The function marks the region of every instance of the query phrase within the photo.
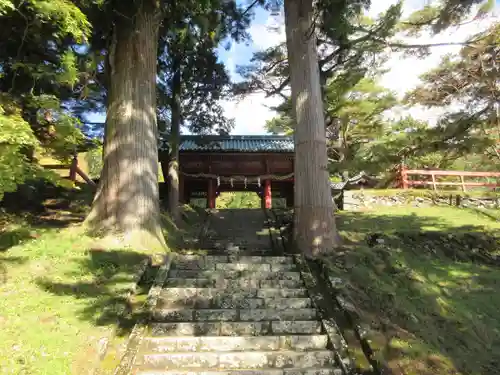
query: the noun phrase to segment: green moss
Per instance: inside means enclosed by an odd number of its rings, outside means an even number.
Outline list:
[[[371,326],[370,341],[376,352],[376,357],[385,361],[393,370],[407,374],[499,374],[499,363],[495,358],[500,349],[500,320],[498,313],[500,306],[500,261],[494,261],[500,254],[500,224],[478,213],[450,207],[431,207],[425,208],[403,207],[381,207],[374,211],[340,213],[338,223],[349,242],[341,254],[327,260],[331,274],[347,281],[346,292],[359,308],[363,321]],[[367,245],[366,238],[369,233],[379,233],[383,241],[371,247]]]
[[[128,303],[125,297],[141,263],[148,256],[130,249],[97,248],[95,240],[85,235],[79,225],[64,221],[64,217],[77,211],[81,213],[70,218],[82,218],[88,206],[87,201],[77,207],[70,204],[71,213],[59,210],[51,212],[50,218],[45,217],[0,215],[0,328],[2,335],[0,342],[0,374],[49,374],[53,375],[86,374],[95,363],[100,339],[108,336],[115,329],[119,314]],[[110,350],[102,365],[103,373],[114,368],[120,358],[115,355],[125,341],[140,311],[155,274],[155,270],[150,270],[140,286],[139,293],[131,300],[132,314],[124,320],[118,332],[119,336],[110,344]],[[177,228],[166,215],[164,237],[175,242],[185,238],[204,217],[202,212],[183,207],[183,221]],[[64,229],[58,228],[69,224],[73,225]]]

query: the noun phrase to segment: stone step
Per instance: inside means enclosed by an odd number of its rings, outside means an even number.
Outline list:
[[[181,287],[179,288],[173,287],[171,288],[166,288],[161,291],[160,298],[173,300],[195,298],[195,297],[204,298],[210,298],[234,296],[240,298],[290,298],[307,297],[309,292],[304,288],[284,288],[280,289],[276,288],[250,288],[234,290],[230,289],[208,288],[185,288]]]
[[[261,271],[265,272],[294,271],[297,269],[295,264],[289,263],[248,263],[236,262],[232,263],[226,262],[209,262],[202,260],[192,260],[184,261],[176,259],[172,265],[172,269],[199,270],[199,269],[206,270],[236,271]]]
[[[203,352],[212,351],[217,352],[240,351],[252,351],[256,350],[261,351],[290,350],[309,350],[326,349],[327,339],[327,335],[305,335],[284,336],[229,336],[179,337],[172,336],[166,337],[148,337],[143,340],[143,344],[141,351],[152,353],[175,352]]]
[[[331,368],[284,368],[282,369],[270,369],[248,370],[239,370],[233,369],[228,371],[220,370],[209,370],[205,369],[187,370],[163,370],[139,371],[135,373],[138,375],[343,375],[343,370]]]
[[[176,368],[182,368],[183,370],[204,368],[207,369],[213,368],[222,369],[250,369],[273,368],[287,368],[291,367],[300,368],[310,368],[317,367],[322,368],[336,365],[333,352],[325,350],[312,350],[307,352],[282,350],[284,351],[223,352],[219,353],[215,352],[188,352],[166,353],[150,353],[143,355],[137,357],[135,365],[146,370],[162,370]]]
[[[149,370],[135,372],[138,375],[343,375],[342,370],[333,368],[285,368],[281,369],[269,369],[247,370],[243,370],[233,369],[228,371],[226,370],[210,370],[206,369],[186,370]]]
[[[249,271],[263,271],[272,272],[289,271],[293,271],[297,269],[295,264],[281,263],[271,264],[273,263],[222,263],[216,264],[215,270],[220,270]]]
[[[321,322],[312,320],[289,320],[277,320],[273,321],[247,322],[190,322],[168,323],[151,323],[150,328],[149,335],[154,336],[249,336],[272,335],[289,335],[296,334],[307,335],[320,334],[322,331]]]
[[[176,262],[181,262],[200,261],[208,263],[232,263],[236,262],[243,263],[256,263],[277,264],[281,264],[286,263],[290,264],[294,263],[293,257],[289,256],[258,256],[236,255],[178,255],[175,259]]]
[[[229,288],[236,292],[241,288],[285,288],[289,289],[302,288],[304,285],[302,280],[262,280],[249,278],[247,279],[221,279],[199,278],[169,278],[165,283],[165,287],[169,288],[173,287],[177,288],[179,287],[196,288],[218,288],[225,289]]]
[[[296,271],[283,272],[277,271],[273,272],[267,271],[236,271],[228,270],[230,271],[216,270],[196,270],[174,269],[169,272],[168,276],[171,278],[200,278],[235,279],[240,278],[247,279],[245,278],[273,280],[279,279],[290,280],[300,280],[300,272]]]
[[[284,307],[273,309],[183,309],[155,309],[153,312],[153,319],[159,321],[183,322],[198,321],[255,321],[278,320],[312,320],[317,319],[317,314],[316,310],[311,308],[295,309],[288,309]]]
[[[157,304],[157,308],[195,308],[199,309],[218,308],[244,308],[248,309],[263,308],[307,308],[312,306],[311,298],[279,298],[275,297],[267,298],[256,298],[242,297],[237,295],[209,297],[193,296],[185,298],[181,297],[175,298],[170,297],[166,298],[160,297]]]
[[[216,244],[204,241],[201,246],[207,250],[209,254],[214,255],[218,255],[227,254],[232,257],[252,257],[273,258],[280,257],[280,255],[272,250],[269,249],[267,243],[265,246],[253,244],[249,245],[241,246],[236,250],[231,249],[227,249],[226,245],[220,244]],[[262,262],[256,262],[259,263],[267,263],[264,261]]]

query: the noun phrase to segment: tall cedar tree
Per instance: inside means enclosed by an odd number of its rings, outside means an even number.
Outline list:
[[[357,20],[361,10],[369,5],[369,1],[355,3],[341,0],[322,0],[314,2],[314,9],[312,0],[304,0],[298,1],[284,0],[285,14],[286,43],[288,67],[283,66],[282,49],[272,56],[278,58],[270,70],[276,69],[285,78],[276,88],[275,81],[271,80],[272,94],[277,94],[290,83],[294,118],[297,124],[295,134],[295,230],[294,237],[297,245],[308,257],[331,251],[340,244],[339,237],[335,227],[328,177],[326,136],[322,92],[322,77],[328,77],[328,74],[320,74],[323,70],[322,62],[318,59],[317,43],[324,37],[329,41],[333,41],[333,52],[329,52],[332,60],[323,61],[323,64],[333,65],[329,72],[339,69],[338,63],[344,64],[344,57],[351,49],[355,33],[363,28],[354,28],[352,22]],[[436,18],[426,19],[422,23],[433,26],[439,32],[444,25],[457,22],[477,1],[461,2],[450,0],[440,7]],[[386,41],[396,31],[395,26],[400,16],[401,3],[387,11],[387,23],[382,22],[384,33],[384,46],[391,45]],[[262,88],[260,80],[251,79],[247,87],[240,88],[244,92]],[[363,41],[372,39],[372,32],[368,31],[361,37]],[[269,72],[265,70],[264,75]]]
[[[169,190],[168,197],[168,209],[175,221],[179,219],[179,162],[178,157],[181,128],[186,127],[195,134],[215,132],[229,133],[234,123],[225,117],[219,101],[229,93],[230,80],[223,63],[219,62],[216,49],[222,41],[229,37],[239,42],[248,37],[246,30],[248,18],[241,17],[241,12],[229,3],[213,1],[210,8],[200,6],[199,2],[183,2],[171,6],[165,18],[172,21],[163,26],[166,30],[161,29],[159,66],[158,105],[159,118],[162,122],[160,127],[168,137],[168,169],[162,162],[163,174],[167,177]],[[240,22],[235,22],[235,19],[244,19]]]
[[[191,20],[190,8],[200,13],[210,14],[213,8],[217,8],[222,19],[228,14],[232,16],[231,27],[237,28],[248,23],[249,14],[243,15],[234,1],[196,1],[176,3],[151,0],[129,1],[117,1],[109,0],[89,10],[94,25],[112,25],[112,30],[94,29],[94,47],[100,40],[107,51],[107,110],[104,141],[104,163],[99,186],[91,211],[86,221],[87,227],[92,231],[119,238],[123,244],[150,251],[163,250],[167,247],[161,231],[158,183],[158,156],[157,95],[156,90],[158,51],[158,42],[164,34],[176,29],[177,23]],[[183,3],[188,12],[172,13],[173,7]],[[179,15],[179,19],[168,18],[173,14]]]

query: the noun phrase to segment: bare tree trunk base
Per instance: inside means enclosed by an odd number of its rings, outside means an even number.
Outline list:
[[[92,223],[91,215],[84,223],[84,227],[87,233],[98,238],[97,245],[105,250],[132,249],[135,251],[150,254],[165,253],[169,251],[168,247],[162,233],[161,228],[157,228],[156,230],[148,230],[140,228],[129,230],[125,232],[115,228],[96,228]]]
[[[290,79],[296,127],[294,135],[295,150],[294,169],[295,188],[294,195],[295,216],[294,237],[296,246],[308,257],[315,257],[333,252],[340,244],[335,222],[328,171],[327,143],[320,81],[315,29],[315,17],[314,0],[284,0],[287,48],[290,71]]]
[[[336,231],[332,231],[330,226],[334,219],[332,210],[327,207],[296,207],[294,211],[294,227],[295,231],[294,236],[294,240],[296,247],[302,251],[307,258],[313,258],[331,253],[341,246],[342,242],[340,235]]]
[[[168,251],[161,229],[158,178],[158,158],[156,108],[156,78],[158,33],[162,14],[155,2],[139,1],[133,7],[117,2],[121,6],[120,11],[127,15],[118,17],[114,25],[112,42],[107,55],[109,80],[107,100],[107,109],[103,152],[104,162],[99,185],[91,210],[85,224],[90,233],[106,239],[109,248],[122,247],[151,254]]]

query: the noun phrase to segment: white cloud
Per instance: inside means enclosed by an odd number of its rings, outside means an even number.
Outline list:
[[[232,45],[231,43],[231,48],[229,49],[228,54],[229,55],[225,62],[225,65],[227,69],[230,76],[230,77],[234,77],[237,73],[236,72],[236,65],[233,57],[235,53],[235,47],[234,42]]]
[[[276,106],[281,102],[281,98],[276,97],[268,99],[264,93],[256,93],[246,97],[242,100],[224,101],[222,104],[225,114],[229,118],[234,118],[236,123],[232,133],[240,135],[247,135],[266,134],[264,127],[266,122],[271,119],[277,114],[268,107]],[[257,50],[263,50],[285,41],[284,24],[279,25],[277,32],[273,29],[275,25],[274,17],[269,16],[265,24],[253,24],[248,31],[252,39],[253,48]],[[236,49],[231,48],[229,57],[226,61],[229,70],[233,77],[235,72],[235,60]]]
[[[443,57],[448,54],[456,54],[461,50],[461,45],[444,45],[432,47],[430,55],[423,59],[412,57],[405,58],[402,53],[394,53],[385,66],[390,70],[382,78],[380,82],[382,85],[396,92],[401,99],[407,91],[413,90],[421,82],[420,76],[438,66]],[[465,25],[457,28],[453,28],[436,36],[432,36],[428,33],[423,35],[418,38],[404,38],[404,42],[410,44],[432,44],[461,43],[467,40],[471,36],[488,28],[497,19],[494,17],[486,19]],[[434,108],[425,108],[417,106],[400,113],[401,116],[410,115],[418,119],[427,121],[432,124],[435,124],[438,118],[449,110],[449,108],[438,107]]]
[[[400,97],[420,83],[419,76],[437,66],[445,54],[458,52],[461,46],[443,46],[441,47],[433,47],[431,55],[425,59],[411,58],[404,58],[401,53],[393,53],[386,66],[390,71],[382,77],[381,84],[397,93]],[[234,102],[227,102],[223,103],[227,116],[235,119],[236,125],[233,134],[265,134],[264,126],[266,121],[271,119],[276,114],[267,107],[279,104],[281,98],[266,98],[264,94],[252,94],[238,103]],[[283,19],[269,16],[265,24],[253,24],[249,30],[252,40],[253,48],[260,50],[276,45],[286,40]],[[433,37],[428,34],[415,39],[405,38],[404,42],[418,44],[457,42],[462,42],[471,35],[488,27],[494,21],[490,19],[468,24]],[[445,110],[438,108],[426,109],[421,107],[415,107],[408,109],[399,108],[389,113],[390,118],[411,115],[416,118],[434,123]],[[395,4],[398,0],[378,0],[373,2],[369,12],[369,16],[375,16],[386,10],[389,6]],[[407,15],[416,10],[420,9],[430,1],[428,0],[406,0],[403,9],[403,14]],[[230,70],[234,71],[234,58],[229,57]],[[270,30],[270,27],[279,26],[277,31]]]
[[[267,120],[271,119],[275,116],[275,112],[268,108],[280,103],[280,98],[266,98],[264,94],[258,93],[248,95],[248,96],[242,100],[238,101],[226,101],[222,103],[225,113],[228,118],[234,118],[236,123],[233,134],[244,135],[248,135],[265,134],[264,126]]]
[[[283,20],[279,18],[277,19],[270,15],[267,19],[266,24],[253,24],[249,29],[249,33],[251,36],[254,47],[259,50],[263,50],[277,45],[283,42],[285,42],[286,38],[284,24]]]
[[[432,47],[431,55],[423,59],[415,58],[406,58],[400,53],[394,53],[385,66],[391,70],[385,74],[381,81],[383,85],[401,94],[416,86],[420,81],[419,76],[437,66],[445,54],[453,54],[459,52],[461,47],[458,45],[445,45],[441,46]],[[469,37],[476,33],[486,29],[493,21],[491,19],[481,21],[466,25],[432,37],[428,33],[418,38],[405,38],[403,41],[409,44],[426,44],[451,43],[463,42]]]
[[[399,0],[377,0],[372,2],[369,10],[366,14],[371,17],[376,17],[387,10],[391,5],[395,5]],[[404,16],[410,14],[414,11],[420,9],[428,3],[429,3],[429,0],[406,0],[403,5],[402,10]]]

